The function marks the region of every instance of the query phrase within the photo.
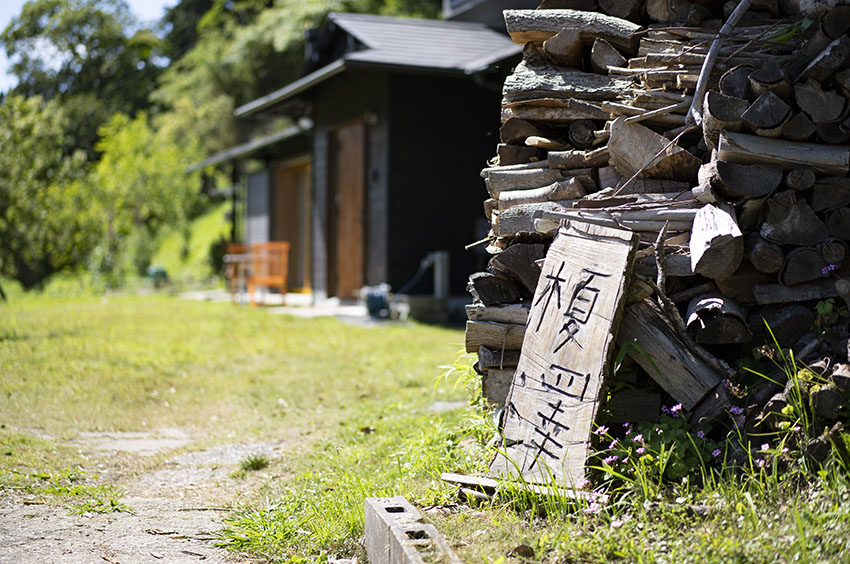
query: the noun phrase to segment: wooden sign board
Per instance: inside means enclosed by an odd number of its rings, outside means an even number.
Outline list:
[[[598,397],[608,364],[617,326],[623,307],[625,292],[639,238],[637,233],[571,221],[562,225],[548,252],[531,307],[520,358],[505,407],[504,442],[490,466],[491,473],[504,477],[520,477],[531,483],[550,483],[553,477],[561,486],[576,486],[584,477],[592,424],[598,408]]]

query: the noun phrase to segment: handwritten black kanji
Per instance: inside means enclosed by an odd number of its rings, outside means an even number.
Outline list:
[[[557,298],[557,308],[559,312],[561,308],[561,284],[566,282],[566,278],[562,278],[561,275],[566,264],[562,261],[556,274],[554,271],[554,265],[550,273],[544,276],[549,282],[534,304],[536,306],[540,304],[545,297],[546,301],[541,311],[535,331],[539,331],[546,313],[549,307],[553,293]]]

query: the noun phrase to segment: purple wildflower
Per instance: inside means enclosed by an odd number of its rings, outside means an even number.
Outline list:
[[[837,266],[836,264],[829,264],[822,269],[822,274],[824,275],[828,275],[830,271],[831,272],[835,270],[836,270]]]
[[[603,425],[598,427],[594,433],[597,435],[602,435],[608,433],[609,429],[607,426]]]
[[[676,416],[680,415],[682,408],[683,407],[681,403],[679,403],[675,405],[670,409],[670,414],[674,416]]]
[[[720,456],[721,452],[722,451],[718,448],[717,448],[712,451],[712,457],[716,458]]]
[[[601,509],[601,505],[597,502],[593,500],[587,507],[582,510],[583,513],[588,514],[594,514],[598,513]]]
[[[622,424],[623,427],[628,429],[632,425],[628,422],[626,422]]]
[[[633,442],[642,443],[644,439],[643,435],[642,434],[638,434],[633,437]]]
[[[763,443],[760,450],[763,452],[764,452],[768,451],[770,447],[769,443]]]
[[[756,459],[755,461],[759,468],[763,468],[765,464],[765,460],[761,459]]]
[[[736,406],[731,406],[728,411],[731,415],[738,416],[743,415],[744,411],[744,409],[740,407]]]
[[[615,462],[619,459],[618,455],[612,455],[603,459],[603,463],[609,465]]]
[[[645,447],[638,447],[635,452],[638,454],[644,454],[646,451]]]
[[[698,438],[703,439],[701,438],[705,438],[705,432],[701,430],[698,430],[696,434]]]
[[[590,484],[590,480],[586,479],[588,478],[583,478],[578,482],[576,487],[580,489],[584,489],[585,488]]]
[[[612,528],[618,528],[622,527],[624,521],[616,519],[611,521],[610,526]]]

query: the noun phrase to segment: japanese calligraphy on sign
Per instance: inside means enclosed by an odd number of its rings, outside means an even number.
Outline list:
[[[570,222],[561,227],[547,255],[532,303],[520,359],[506,403],[503,445],[489,467],[492,473],[506,477],[519,476],[530,482],[548,482],[552,476],[565,486],[576,486],[584,477],[584,468],[601,386],[608,365],[627,280],[638,241],[636,233],[577,222]]]

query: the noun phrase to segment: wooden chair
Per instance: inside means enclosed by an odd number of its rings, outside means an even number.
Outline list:
[[[254,292],[257,287],[278,288],[284,300],[287,289],[288,255],[290,246],[289,242],[280,241],[278,242],[256,243],[251,246],[251,270],[247,286],[251,306],[256,307]]]

